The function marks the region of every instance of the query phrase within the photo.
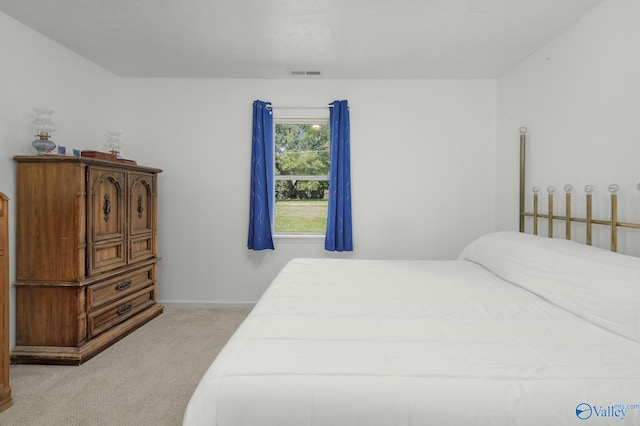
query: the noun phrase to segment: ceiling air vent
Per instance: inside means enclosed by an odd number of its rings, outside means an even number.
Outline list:
[[[289,73],[292,76],[320,76],[322,72],[315,70],[290,70]]]

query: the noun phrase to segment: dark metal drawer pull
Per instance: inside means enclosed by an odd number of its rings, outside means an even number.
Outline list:
[[[104,222],[108,222],[110,218],[111,206],[110,195],[105,193],[104,198],[103,208],[104,218]]]
[[[121,315],[125,314],[131,310],[133,308],[134,304],[133,305],[132,301],[121,306],[118,310],[118,314]]]
[[[120,290],[120,291],[128,288],[131,287],[132,281],[133,280],[125,280],[120,282],[115,286],[116,290]]]
[[[141,194],[140,196],[139,194],[137,206],[138,218],[140,218],[141,220],[144,210],[144,200]]]

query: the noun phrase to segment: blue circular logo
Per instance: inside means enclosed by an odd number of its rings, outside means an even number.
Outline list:
[[[589,404],[585,403],[581,403],[577,405],[576,410],[576,415],[579,419],[584,420],[586,420],[590,418],[592,414],[592,408]]]

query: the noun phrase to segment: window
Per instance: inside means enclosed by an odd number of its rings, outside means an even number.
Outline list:
[[[253,115],[251,161],[251,181],[247,246],[251,250],[274,249],[273,237],[277,228],[280,233],[296,233],[321,235],[324,222],[325,234],[325,251],[353,251],[351,202],[350,153],[350,125],[348,100],[337,100],[329,104],[329,118],[287,120],[282,117],[274,117],[270,103],[256,99],[253,104]],[[311,200],[323,208],[316,209],[322,219],[316,221],[310,208],[303,206],[301,200]],[[296,218],[297,224],[284,226],[287,215]],[[283,208],[288,206],[292,207],[301,206],[299,210],[289,214]],[[276,208],[276,180],[278,184],[278,208]],[[276,133],[278,138],[277,149],[275,143]]]
[[[330,151],[330,134],[328,119],[322,118],[300,118],[294,119],[274,118],[275,136],[274,140],[275,160],[275,221],[274,225],[276,234],[324,234],[326,230],[328,202]]]

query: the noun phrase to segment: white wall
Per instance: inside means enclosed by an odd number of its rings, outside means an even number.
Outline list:
[[[218,303],[243,303],[257,300],[279,269],[291,258],[305,256],[319,257],[416,258],[453,259],[472,238],[493,229],[495,162],[495,82],[486,80],[421,80],[397,81],[379,80],[283,80],[127,79],[123,82],[128,118],[122,130],[125,156],[166,170],[160,177],[160,231],[159,244],[161,255],[159,298],[165,302]],[[323,251],[323,240],[305,241],[277,240],[275,252],[249,252],[246,247],[248,220],[251,131],[251,106],[254,99],[270,100],[275,105],[318,106],[339,99],[349,99],[351,113],[352,187],[355,251],[349,254],[329,254]]]
[[[496,218],[498,229],[512,229],[518,225],[517,184],[518,127],[523,125],[529,127],[527,193],[534,184],[544,189],[553,184],[563,196],[562,186],[568,183],[574,185],[574,210],[584,210],[584,185],[596,185],[595,201],[598,218],[609,219],[609,196],[606,188],[609,183],[620,184],[620,220],[640,222],[640,194],[635,186],[640,180],[640,134],[638,127],[640,112],[640,29],[636,22],[640,12],[640,3],[636,0],[609,0],[597,7],[562,35],[538,51],[498,80]],[[621,233],[620,250],[626,253],[640,255],[638,230]],[[601,231],[597,244],[608,248],[608,236]],[[576,225],[574,232],[584,232],[584,228]],[[543,199],[546,210],[546,190]]]
[[[59,125],[52,140],[69,148],[105,150],[106,130],[123,131],[123,156],[165,170],[160,179],[160,285],[159,298],[162,302],[211,305],[255,302],[283,264],[293,257],[308,256],[451,259],[473,238],[493,229],[496,85],[494,80],[463,81],[253,80],[191,80],[121,79],[87,61],[0,12],[0,50],[3,56],[0,78],[6,88],[0,101],[0,191],[15,199],[14,155],[31,154],[33,106],[54,108],[53,120]],[[324,105],[336,99],[348,99],[351,106],[352,152],[352,174],[355,252],[346,254],[325,253],[322,240],[276,240],[277,251],[253,252],[246,249],[252,101],[260,98],[281,105]],[[15,299],[11,290],[11,321],[14,325]],[[10,250],[15,253],[15,231],[10,231]],[[15,279],[15,260],[11,260],[11,282]],[[15,222],[15,203],[10,214]]]

